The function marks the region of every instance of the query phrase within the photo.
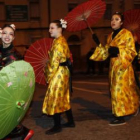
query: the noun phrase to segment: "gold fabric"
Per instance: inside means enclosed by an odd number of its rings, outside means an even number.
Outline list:
[[[69,84],[69,76],[70,74],[68,68],[65,66],[59,66],[59,64],[66,61],[66,59],[70,57],[70,53],[67,42],[63,36],[60,37],[56,39],[54,39],[52,47],[49,53],[49,60],[47,63],[45,70],[46,79],[47,83],[49,83],[48,87],[44,101],[42,110],[43,112],[44,113],[48,115],[53,115],[56,113],[60,113],[70,109],[70,103]]]
[[[123,29],[114,37],[116,38],[112,39],[112,33],[108,36],[107,43],[107,44],[104,48],[101,44],[98,46],[93,54],[90,59],[93,60],[97,61],[101,61],[106,60],[106,59],[109,55],[108,52],[108,48],[112,46],[117,47],[119,48],[119,52],[118,57],[111,58],[110,61],[109,77],[110,87],[111,96],[112,106],[112,110],[113,114],[117,116],[117,117],[122,116],[124,116],[132,114],[136,112],[139,106],[139,90],[136,84],[134,73],[132,66],[132,62],[134,58],[137,54],[135,49],[135,45],[134,40],[132,34],[128,30],[124,29]]]

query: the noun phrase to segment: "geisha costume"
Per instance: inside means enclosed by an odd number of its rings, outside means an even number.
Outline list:
[[[60,38],[54,39],[52,47],[49,53],[49,60],[45,69],[46,80],[48,84],[48,88],[46,94],[43,104],[43,108],[42,109],[43,113],[49,115],[49,116],[52,115],[54,120],[54,127],[46,132],[46,134],[53,134],[61,131],[62,130],[61,127],[60,117],[61,113],[65,112],[68,120],[68,123],[64,124],[63,127],[75,127],[75,126],[71,109],[70,102],[70,84],[69,86],[70,71],[67,64],[68,64],[67,61],[69,57],[70,59],[70,51],[68,47],[68,45],[64,37],[62,36],[58,37]]]
[[[17,59],[16,54],[15,54],[13,49],[13,45],[11,44],[9,47],[5,48],[2,47],[4,46],[0,46],[0,50],[1,54],[0,59],[1,59],[0,63],[1,61],[1,66],[5,66],[11,63]]]
[[[136,113],[139,107],[139,90],[135,80],[134,71],[133,72],[132,62],[135,57],[137,54],[135,48],[135,43],[132,35],[131,32],[125,29],[120,28],[120,29],[115,30],[108,36],[107,43],[104,48],[100,42],[95,34],[93,34],[93,39],[96,43],[98,46],[93,54],[90,58],[91,60],[98,61],[103,61],[110,57],[109,79],[112,107],[112,112],[115,117],[115,121],[114,119],[110,124],[111,125],[116,125],[125,124],[124,116],[130,115]]]
[[[0,62],[1,68],[6,66],[15,61],[16,59],[17,61],[17,57],[14,51],[14,48],[12,44],[8,47],[7,48],[3,48],[2,44],[0,47],[0,60],[1,60]],[[20,137],[21,139],[22,140],[29,140],[32,136],[34,132],[32,131],[34,130],[31,130],[20,124],[15,128],[14,127],[13,131],[11,131],[11,133],[6,136],[3,140],[11,140],[9,139]]]

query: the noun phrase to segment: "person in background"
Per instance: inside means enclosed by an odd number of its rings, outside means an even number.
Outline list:
[[[134,35],[135,44],[135,48],[137,53],[137,55],[134,59],[132,65],[133,63],[134,73],[135,77],[137,85],[138,85],[138,86],[140,90],[140,83],[139,76],[138,72],[140,71],[140,45],[138,41],[138,39],[136,35]],[[139,93],[139,95],[140,95],[140,94]]]
[[[47,84],[48,82],[48,87],[45,98],[43,104],[42,111],[43,113],[53,117],[54,122],[54,126],[50,129],[46,131],[46,134],[51,135],[62,131],[62,128],[67,127],[75,127],[75,125],[72,113],[70,102],[70,95],[71,91],[70,78],[71,65],[70,56],[70,51],[67,44],[66,40],[62,34],[63,30],[67,27],[67,22],[62,19],[60,20],[56,20],[50,23],[50,27],[49,30],[50,34],[54,39],[53,44],[49,53],[49,59],[46,65],[45,72],[46,78]],[[62,125],[61,124],[61,114],[64,113],[65,111],[68,121],[68,122]]]
[[[112,32],[108,37],[106,46],[104,46],[103,47],[95,33],[92,36],[97,45],[96,49],[92,56],[90,58],[91,60],[98,61],[103,61],[107,59],[110,56],[109,80],[111,96],[112,107],[112,111],[114,118],[110,123],[109,125],[113,126],[126,124],[125,120],[125,116],[133,114],[137,114],[139,109],[139,98],[138,93],[139,95],[139,90],[137,85],[136,82],[132,65],[132,63],[137,53],[135,49],[135,42],[132,33],[126,29],[122,28],[123,22],[124,19],[122,14],[118,12],[117,12],[112,15],[111,22]]]
[[[139,43],[138,39],[136,35],[134,35],[135,44],[135,48],[136,48],[137,55],[134,59],[133,63],[135,71],[140,71],[140,41]]]
[[[90,74],[90,71],[92,71],[92,74],[95,74],[95,62],[89,59],[93,53],[95,49],[96,48],[91,48],[89,52],[88,52],[86,56],[87,62],[87,69],[86,74]]]
[[[13,24],[9,25],[11,24],[7,24],[1,29],[0,33],[0,37],[2,41],[2,44],[0,46],[0,59],[1,67],[4,67],[17,60],[17,59],[16,55],[14,51],[14,47],[12,43],[15,38],[15,25]],[[14,128],[12,132],[7,136],[4,139],[4,140],[14,138],[20,137],[21,139],[22,140],[28,140],[33,136],[34,132],[35,131],[31,130],[20,124],[15,128]]]

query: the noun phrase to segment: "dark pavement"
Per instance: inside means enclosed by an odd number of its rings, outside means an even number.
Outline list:
[[[51,118],[46,116],[40,117],[42,113],[41,110],[43,101],[46,91],[47,87],[37,84],[36,83],[36,87],[33,100],[28,112],[27,113],[23,121],[23,124],[27,127],[34,130],[35,133],[31,140],[139,140],[140,138],[140,115],[139,113],[137,117],[130,116],[126,117],[127,124],[122,126],[109,126],[108,124],[111,119],[112,115],[111,114],[111,106],[109,90],[108,83],[108,75],[99,75],[101,76],[95,75],[84,75],[80,74],[82,75],[74,75],[73,78],[73,91],[74,89],[73,95],[71,101],[72,108],[76,126],[75,128],[66,128],[60,133],[53,135],[46,135],[45,132],[48,129],[53,125],[53,122]],[[62,117],[62,123],[66,121],[65,114],[63,114]]]

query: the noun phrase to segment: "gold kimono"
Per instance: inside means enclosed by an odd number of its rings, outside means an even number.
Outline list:
[[[135,45],[134,40],[132,34],[128,30],[124,29],[122,29],[114,38],[113,40],[112,37],[113,32],[108,37],[106,46],[104,47],[100,44],[96,49],[92,56],[89,58],[92,60],[98,61],[102,61],[106,59],[109,56],[108,51],[109,47],[118,47],[119,51],[118,57],[111,58],[110,62],[109,77],[110,88],[112,105],[112,112],[115,116],[119,117],[120,116],[124,116],[132,114],[136,112],[139,106],[139,91],[135,81],[134,72],[132,66],[132,62],[134,58],[137,54],[135,49]]]
[[[67,66],[60,66],[60,63],[65,62],[67,58],[71,57],[70,56],[70,53],[67,42],[63,36],[58,37],[60,38],[54,39],[52,47],[49,53],[49,60],[45,69],[46,80],[49,84],[48,87],[44,101],[42,110],[43,112],[44,113],[48,115],[53,115],[56,113],[60,113],[68,110],[72,107],[70,107],[70,103],[69,84],[69,78],[70,74],[68,69]]]

